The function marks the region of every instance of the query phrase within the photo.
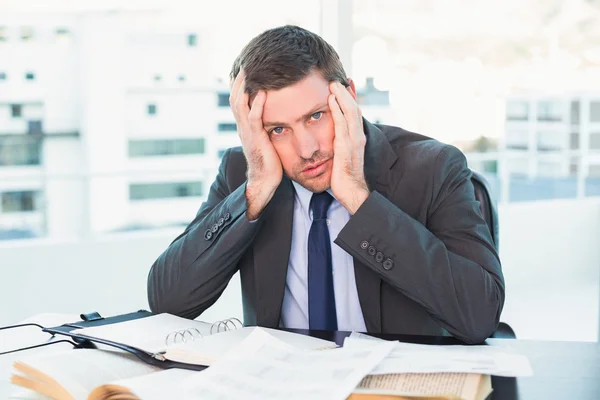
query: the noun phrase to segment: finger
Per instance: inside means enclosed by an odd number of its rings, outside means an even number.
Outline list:
[[[231,88],[230,97],[230,107],[234,105],[236,100],[240,85],[244,82],[245,76],[244,70],[242,69],[241,68],[236,77]]]
[[[256,95],[252,103],[252,106],[248,115],[249,124],[253,133],[256,134],[263,131],[264,129],[262,121],[262,118],[266,96],[265,92],[261,90]]]
[[[358,106],[356,102],[350,93],[341,83],[335,81],[330,84],[332,93],[335,95],[340,108],[347,120],[349,134],[353,140],[360,139],[360,135],[362,135],[362,120],[359,113]]]
[[[237,90],[235,103],[233,106],[237,115],[236,121],[245,129],[248,125],[248,117],[250,110],[248,96],[245,89],[245,80],[242,81]]]
[[[328,98],[329,109],[330,108],[334,123],[335,131],[335,137],[343,138],[347,140],[348,136],[348,127],[346,119],[342,112],[337,100],[335,94],[330,94]]]

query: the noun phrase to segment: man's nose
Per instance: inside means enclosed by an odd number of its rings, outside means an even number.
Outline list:
[[[316,138],[311,133],[306,130],[296,131],[296,136],[297,148],[299,156],[304,159],[308,159],[312,158],[315,153],[319,150],[319,144]]]

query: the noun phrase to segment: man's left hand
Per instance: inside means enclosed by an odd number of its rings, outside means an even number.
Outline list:
[[[366,139],[363,128],[362,114],[356,102],[348,90],[340,83],[336,81],[330,83],[330,93],[328,101],[335,127],[334,154],[331,181],[331,189],[337,200],[353,215],[368,197],[370,193],[364,174],[364,155],[366,143]]]

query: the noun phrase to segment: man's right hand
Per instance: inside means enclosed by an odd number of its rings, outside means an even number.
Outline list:
[[[251,109],[249,105],[249,97],[245,90],[245,76],[244,71],[240,70],[233,84],[230,97],[230,103],[238,128],[238,133],[240,137],[244,154],[248,164],[247,175],[246,197],[248,206],[246,214],[249,220],[257,219],[271,199],[282,179],[283,172],[281,162],[277,153],[271,142],[268,134],[264,128],[262,122],[263,107],[266,99],[265,91],[259,91],[253,100]]]

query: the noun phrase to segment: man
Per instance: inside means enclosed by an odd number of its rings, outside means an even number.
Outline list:
[[[505,296],[501,266],[487,226],[481,216],[465,158],[456,148],[396,127],[372,124],[362,118],[353,81],[347,78],[336,51],[319,36],[296,26],[285,26],[266,31],[249,42],[233,64],[230,101],[243,147],[230,149],[224,155],[217,177],[195,219],[155,262],[148,277],[149,304],[153,312],[167,312],[194,319],[215,302],[238,270],[241,278],[245,324],[272,327],[351,330],[372,332],[441,335],[447,332],[468,343],[484,341],[497,327]]]

